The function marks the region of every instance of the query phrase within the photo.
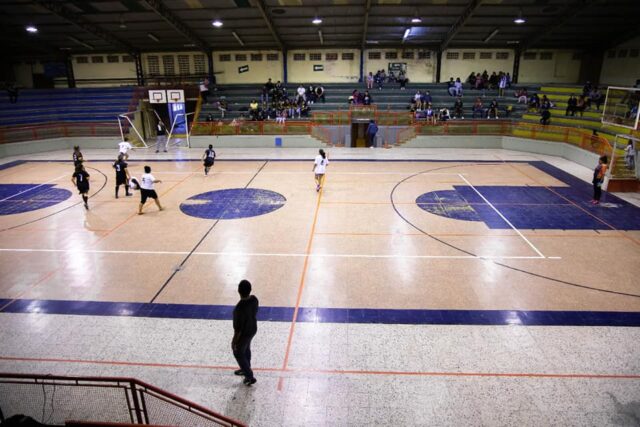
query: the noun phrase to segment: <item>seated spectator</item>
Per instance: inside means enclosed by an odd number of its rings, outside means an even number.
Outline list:
[[[475,89],[477,90],[484,89],[484,83],[485,81],[480,73],[477,73],[476,76],[475,85]]]
[[[578,98],[576,106],[576,111],[579,112],[581,117],[582,117],[584,112],[586,108],[586,99],[584,95],[580,95]]]
[[[487,86],[489,82],[489,75],[487,71],[488,70],[484,70],[482,74],[481,75],[483,82],[486,88],[486,84]]]
[[[543,97],[541,101],[540,109],[543,110],[549,110],[552,106],[551,102],[549,100],[546,95],[543,95]]]
[[[584,97],[587,97],[592,90],[592,85],[590,81],[587,81],[584,86],[583,89],[583,93],[582,93]]]
[[[228,110],[228,105],[226,99],[221,99],[217,101],[217,107],[220,112],[221,112],[221,118],[223,118],[224,120],[225,114]]]
[[[284,125],[286,121],[287,115],[287,111],[284,109],[279,109],[276,114],[276,123],[282,124]]]
[[[460,78],[457,78],[455,82],[455,90],[456,96],[462,96],[463,94],[463,86],[461,81]]]
[[[486,115],[485,110],[483,106],[483,103],[480,97],[477,97],[474,103],[473,108],[472,118],[475,119],[476,115],[481,118],[482,118]]]
[[[325,92],[323,86],[319,85],[315,87],[315,90],[316,100],[320,99],[323,102],[321,103],[325,103]]]
[[[531,95],[529,99],[528,110],[538,110],[540,106],[540,100],[539,96],[535,93]]]
[[[471,72],[468,78],[467,77],[467,81],[471,87],[475,87],[476,79],[476,74],[475,76],[474,72]]]
[[[517,98],[517,102],[520,103],[527,104],[528,97],[527,88],[523,88],[515,91],[515,97]]]
[[[363,105],[370,105],[374,102],[373,101],[368,91],[365,91],[364,95],[363,96]]]
[[[378,90],[382,90],[384,81],[386,76],[385,75],[384,70],[379,70],[374,77],[374,80],[377,86]]]
[[[494,71],[490,77],[489,78],[489,87],[490,89],[494,89],[498,87],[499,79],[499,78],[495,71]]]
[[[541,117],[540,122],[542,125],[548,125],[550,124],[550,120],[551,114],[549,110],[550,109],[543,109],[541,113]]]
[[[366,85],[367,89],[373,89],[374,81],[374,77],[372,72],[369,72],[369,73],[366,78]]]
[[[305,86],[300,85],[297,89],[297,93],[296,102],[297,102],[301,99],[304,101],[306,101],[306,89],[303,87]]]
[[[210,113],[209,113],[206,118],[206,121],[209,122],[213,122],[214,118],[213,120],[213,115]]]
[[[280,81],[277,81],[277,82],[274,88],[274,96],[276,96],[278,100],[279,99],[285,96],[286,96],[286,87],[284,87]]]
[[[464,119],[464,114],[462,97],[458,96],[454,104],[453,109],[453,117],[456,118]]]
[[[254,99],[255,100],[252,100],[249,106],[249,114],[252,120],[258,120],[259,106],[258,102]]]
[[[449,81],[447,83],[447,90],[449,95],[452,96],[456,96],[456,91],[455,82],[453,77],[451,77]]]
[[[604,98],[601,93],[597,87],[596,87],[589,93],[588,104],[588,105],[590,109],[591,105],[595,104],[598,111],[600,110],[600,105],[604,102]]]
[[[314,104],[315,100],[316,100],[315,89],[313,85],[310,85],[306,93],[307,95],[307,101],[309,105]]]
[[[507,87],[510,88],[511,88],[512,83],[512,79],[509,72],[506,73],[507,81]]]
[[[433,102],[432,96],[431,96],[429,91],[427,91],[422,95],[421,99],[423,107],[426,105],[434,103]]]
[[[429,103],[424,111],[424,113],[426,117],[427,122],[429,122],[433,124],[435,123],[435,112],[432,107],[430,103]]]
[[[510,104],[506,106],[505,111],[505,115],[506,117],[510,117],[513,110],[513,105]]]
[[[449,110],[445,107],[441,109],[439,113],[439,121],[441,121],[445,122],[451,119],[450,115]]]
[[[493,99],[487,111],[487,118],[491,118],[493,115],[493,118],[498,119],[498,107],[499,109],[498,103],[496,99]]]
[[[408,81],[408,79],[405,75],[404,71],[400,71],[399,75],[397,79],[397,80],[400,84],[400,88],[401,90],[405,90],[406,89],[406,85]]]
[[[575,116],[575,114],[577,106],[577,100],[574,95],[571,95],[567,102],[567,107],[565,112],[565,116]]]
[[[422,108],[422,99],[423,95],[421,91],[419,89],[414,96],[414,101],[416,110],[421,110]]]

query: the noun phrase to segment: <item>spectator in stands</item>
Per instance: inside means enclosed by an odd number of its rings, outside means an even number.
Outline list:
[[[367,144],[370,148],[374,148],[375,142],[375,138],[378,131],[378,127],[375,121],[376,120],[371,119],[369,124],[367,127],[366,132],[367,140]]]
[[[406,85],[408,81],[408,79],[405,74],[404,71],[401,70],[397,79],[400,85],[400,89],[403,90],[405,90],[406,89]]]
[[[453,114],[454,118],[457,118],[464,119],[463,101],[462,100],[461,96],[458,96],[454,104],[453,109]]]
[[[325,91],[323,87],[324,86],[319,85],[315,87],[315,91],[316,99],[317,101],[318,99],[322,100],[322,103],[325,103]]]
[[[483,118],[486,114],[484,110],[483,103],[480,97],[477,97],[474,103],[473,108],[472,118],[475,119],[477,114],[479,118]]]
[[[565,111],[565,116],[575,116],[575,114],[577,106],[577,100],[573,93],[567,101],[567,107]]]
[[[302,84],[297,88],[297,93],[296,102],[297,102],[301,99],[304,101],[306,101],[306,90]]]
[[[517,98],[517,102],[520,103],[527,104],[528,97],[528,93],[526,88],[518,89],[515,93],[515,97]]]
[[[8,84],[6,88],[10,103],[13,104],[17,103],[18,95],[18,87],[13,82]]]
[[[578,98],[576,106],[576,111],[579,112],[581,117],[582,117],[584,112],[586,108],[586,99],[584,95],[580,95]]]
[[[596,87],[590,92],[589,97],[589,107],[591,107],[591,105],[595,104],[598,111],[600,110],[600,106],[604,100],[602,95],[598,87]]]
[[[504,74],[503,73],[500,77],[498,85],[499,91],[498,97],[504,97],[504,92],[507,86],[507,76]]]
[[[631,139],[628,143],[627,147],[625,147],[625,159],[626,167],[631,170],[635,170],[635,157],[636,151],[634,147],[633,142]]]
[[[509,104],[505,107],[505,117],[510,117],[512,112],[513,112],[513,105]]]
[[[489,78],[489,88],[492,89],[497,88],[499,82],[499,78],[495,71],[494,71]]]
[[[287,110],[283,109],[278,109],[276,115],[276,123],[282,124],[284,125],[286,121],[287,115]]]
[[[200,95],[202,99],[202,103],[207,104],[208,104],[208,97],[210,93],[209,90],[209,79],[206,77],[200,82],[199,87]]]
[[[435,124],[435,112],[432,107],[431,103],[429,103],[424,111],[425,111],[425,114],[427,121],[433,124]]]
[[[487,114],[487,118],[491,118],[492,116],[496,119],[498,119],[498,110],[499,106],[497,100],[493,99],[488,109]]]
[[[536,92],[530,96],[528,106],[528,110],[538,110],[540,106],[540,99]]]
[[[449,81],[447,83],[447,90],[449,95],[452,96],[456,96],[456,91],[455,82],[453,77],[451,77]]]
[[[208,122],[212,122],[214,121],[213,116],[211,113],[209,113],[206,118],[207,123]]]
[[[461,81],[460,78],[456,78],[455,84],[454,84],[456,96],[462,96],[463,94],[463,86]]]
[[[475,89],[477,90],[484,89],[484,83],[485,81],[480,73],[478,73],[476,74],[475,85]]]
[[[506,73],[507,83],[507,87],[510,88],[511,88],[512,83],[512,79],[509,72]]]
[[[541,113],[541,117],[540,122],[542,125],[548,125],[550,124],[550,120],[551,114],[549,110],[550,109],[542,109]]]
[[[541,101],[540,108],[542,110],[549,110],[552,106],[551,102],[550,101],[545,94],[543,97]]]
[[[278,98],[279,99],[285,96],[286,96],[286,87],[284,87],[280,81],[277,81],[275,86],[274,89],[274,96]]]
[[[259,106],[258,102],[254,99],[255,100],[252,100],[249,106],[249,114],[252,120],[258,120]]]
[[[587,81],[583,87],[583,90],[582,95],[585,97],[587,97],[590,93],[592,89],[592,85],[590,81]]]
[[[475,87],[476,80],[476,76],[474,72],[471,72],[468,78],[467,77],[467,81],[471,87]]]
[[[373,89],[374,81],[374,77],[372,72],[368,72],[370,73],[366,76],[366,88],[369,89]]]
[[[449,110],[445,107],[440,110],[438,120],[444,122],[445,122],[451,119],[450,115]]]
[[[374,102],[373,101],[368,91],[365,91],[364,95],[363,96],[363,104],[366,105],[370,105]]]
[[[386,76],[385,75],[384,70],[379,70],[374,77],[374,80],[376,83],[378,90],[382,90],[384,81],[385,81]]]
[[[273,91],[275,86],[273,83],[271,78],[269,78],[267,82],[266,82],[264,86],[265,86],[269,94],[272,94]]]
[[[431,96],[429,91],[427,91],[422,95],[421,99],[423,107],[426,105],[434,103],[433,102],[432,96]]]
[[[483,84],[486,86],[488,84],[489,80],[489,75],[487,71],[488,70],[484,70],[481,76],[483,81]]]
[[[415,109],[419,111],[420,110],[422,109],[422,97],[423,95],[421,91],[419,89],[414,96]]]
[[[217,107],[218,109],[221,113],[221,118],[224,119],[225,115],[225,114],[228,110],[228,104],[226,100],[227,99],[222,98],[217,101]]]

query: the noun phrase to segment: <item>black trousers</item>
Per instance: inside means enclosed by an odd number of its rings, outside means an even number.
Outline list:
[[[598,201],[600,200],[602,192],[601,185],[600,183],[593,183],[594,194],[593,198]]]
[[[253,337],[241,337],[236,345],[236,349],[233,353],[236,360],[238,364],[240,369],[243,371],[245,378],[250,379],[254,378],[253,372],[251,368],[251,351],[250,347]]]

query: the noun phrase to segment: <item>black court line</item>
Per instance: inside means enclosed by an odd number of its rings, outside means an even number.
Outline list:
[[[153,303],[159,296],[176,275],[182,268],[188,260],[213,230],[220,221],[218,218],[212,225],[205,233],[202,238],[198,241],[191,251],[187,254],[183,260],[179,265],[172,273],[162,286],[150,301],[149,303]],[[269,160],[266,160],[245,186],[242,188],[246,189],[254,180],[257,176],[264,168],[268,164]]]

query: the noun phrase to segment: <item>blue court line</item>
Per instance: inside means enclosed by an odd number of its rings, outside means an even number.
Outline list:
[[[309,308],[301,307],[296,322],[309,323],[440,325],[510,325],[533,326],[598,326],[621,327],[640,327],[640,312],[568,311],[482,310],[419,310],[332,308]],[[11,300],[0,300],[0,307],[8,304],[0,313],[47,314],[133,317],[215,320],[231,320],[234,306],[213,305],[140,303],[87,301],[43,300],[20,299],[10,303]],[[258,321],[291,322],[293,318],[294,307],[260,307],[258,314]]]
[[[18,160],[10,162],[0,165],[0,170],[4,170],[7,169],[27,163],[27,161],[23,160]]]

